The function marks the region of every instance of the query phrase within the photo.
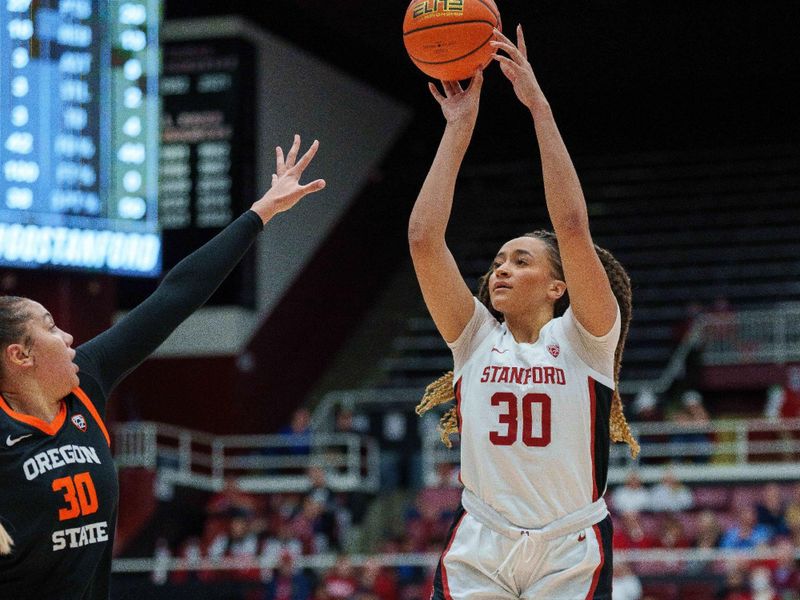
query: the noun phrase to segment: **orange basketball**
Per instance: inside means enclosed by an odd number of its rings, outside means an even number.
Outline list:
[[[501,18],[493,0],[412,0],[406,12],[403,27],[404,44],[411,59],[425,74],[437,79],[453,81],[467,79],[478,69],[488,65],[494,50],[489,44],[495,27],[501,29]]]

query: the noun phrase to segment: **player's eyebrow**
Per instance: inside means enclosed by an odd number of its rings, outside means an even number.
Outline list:
[[[525,249],[516,249],[512,251],[512,255],[517,255],[522,254],[533,257],[533,254],[529,251]],[[506,253],[501,251],[495,256],[496,260],[498,258],[504,258],[506,255]]]

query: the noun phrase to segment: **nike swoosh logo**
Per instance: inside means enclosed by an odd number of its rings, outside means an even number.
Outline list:
[[[500,350],[495,347],[493,347],[492,350],[492,352],[496,352],[500,354],[503,354],[507,352],[509,350]]]
[[[13,446],[20,441],[28,437],[30,437],[34,434],[27,434],[17,437],[18,438],[13,438],[9,435],[10,436],[7,436],[6,442],[9,447]]]

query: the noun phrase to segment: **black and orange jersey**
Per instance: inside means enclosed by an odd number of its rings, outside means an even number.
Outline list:
[[[105,600],[109,597],[109,584],[118,499],[118,480],[111,453],[109,435],[103,420],[107,400],[115,385],[159,346],[183,320],[203,304],[240,260],[263,227],[260,218],[250,210],[173,268],[152,295],[109,330],[77,348],[80,386],[63,399],[59,415],[50,423],[13,411],[0,394],[0,479],[4,486],[0,499],[0,519],[15,541],[11,555],[0,557],[0,599]]]

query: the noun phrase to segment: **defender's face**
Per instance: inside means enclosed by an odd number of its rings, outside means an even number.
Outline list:
[[[71,346],[74,338],[68,333],[58,328],[55,323],[51,314],[40,304],[30,300],[29,312],[31,316],[28,322],[28,333],[31,341],[28,353],[33,362],[34,374],[44,387],[63,397],[67,395],[73,388],[79,385],[78,372],[78,366],[73,362],[76,352]]]

